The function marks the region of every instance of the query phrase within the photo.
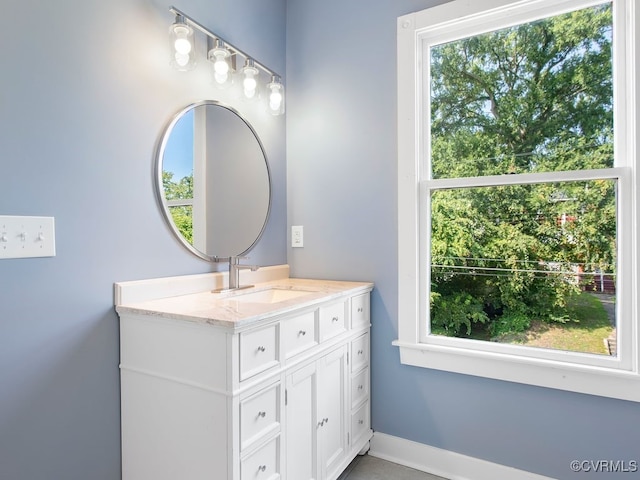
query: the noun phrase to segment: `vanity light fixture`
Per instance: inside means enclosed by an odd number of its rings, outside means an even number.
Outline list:
[[[188,25],[184,17],[177,13],[175,21],[171,26],[170,31],[171,63],[178,70],[184,71],[193,69],[195,66],[195,51],[194,32],[192,27]]]
[[[267,95],[267,110],[274,115],[284,115],[284,87],[280,75],[257,61],[252,57],[245,53],[176,8],[171,6],[170,11],[176,15],[176,20],[170,30],[171,35],[172,63],[177,70],[191,70],[195,65],[195,55],[194,28],[207,35],[208,47],[207,59],[212,63],[214,81],[218,86],[225,87],[231,84],[234,73],[241,77],[243,94],[246,99],[251,100],[258,98],[261,72],[266,74],[271,81],[266,85]],[[238,56],[244,58],[244,66],[237,73],[235,67]]]

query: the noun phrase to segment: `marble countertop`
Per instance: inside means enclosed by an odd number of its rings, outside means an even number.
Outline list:
[[[129,314],[148,315],[168,319],[200,323],[239,330],[269,319],[269,318],[302,308],[309,307],[346,295],[355,295],[369,291],[373,288],[373,284],[368,282],[336,281],[287,278],[257,284],[253,287],[226,293],[214,293],[208,291],[115,305],[119,314]],[[271,289],[304,291],[304,294],[295,298],[285,299],[276,303],[267,303],[242,300],[242,296]]]

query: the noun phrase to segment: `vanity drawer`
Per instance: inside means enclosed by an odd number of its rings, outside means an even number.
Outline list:
[[[246,458],[241,461],[240,474],[241,480],[278,480],[281,478],[280,473],[279,450],[279,437],[276,437],[268,443]]]
[[[278,365],[279,361],[278,357],[277,328],[277,324],[261,329],[240,333],[240,381],[244,380],[270,368]]]
[[[352,444],[356,443],[358,439],[370,429],[369,403],[366,402],[357,410],[352,414],[351,421],[351,432]]]
[[[368,398],[369,394],[369,372],[368,368],[364,368],[360,373],[354,375],[352,379],[351,386],[351,407],[354,408],[366,398]]]
[[[351,301],[351,324],[352,328],[364,327],[370,324],[370,316],[369,307],[370,303],[369,292],[364,294],[353,297]]]
[[[318,344],[315,325],[315,320],[316,316],[314,311],[299,316],[284,320],[281,323],[282,339],[284,347],[284,355],[285,359],[289,358],[310,348]]]
[[[278,383],[267,388],[256,394],[241,401],[240,406],[240,433],[241,451],[271,431],[276,430],[280,427],[279,400],[280,387]]]
[[[320,307],[319,316],[319,329],[320,343],[328,339],[345,332],[347,327],[344,302],[342,302]]]
[[[368,364],[369,358],[369,337],[368,333],[359,337],[352,341],[351,346],[351,371],[354,372],[358,371],[359,369]]]

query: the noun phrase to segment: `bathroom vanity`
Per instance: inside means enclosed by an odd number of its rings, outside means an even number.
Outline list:
[[[119,283],[115,285],[116,310],[120,316],[121,354],[122,466],[123,480],[335,480],[357,454],[367,450],[371,436],[369,386],[370,283],[294,279],[288,277],[288,267],[281,266],[241,273],[255,287],[224,293],[211,293],[225,281],[221,273]]]

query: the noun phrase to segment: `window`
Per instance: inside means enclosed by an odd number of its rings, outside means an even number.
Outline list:
[[[636,66],[638,53],[634,37],[639,14],[632,0],[548,0],[528,1],[499,0],[489,12],[475,2],[457,1],[398,18],[398,77],[399,341],[402,363],[550,387],[640,401],[639,346],[637,311],[638,240]]]

